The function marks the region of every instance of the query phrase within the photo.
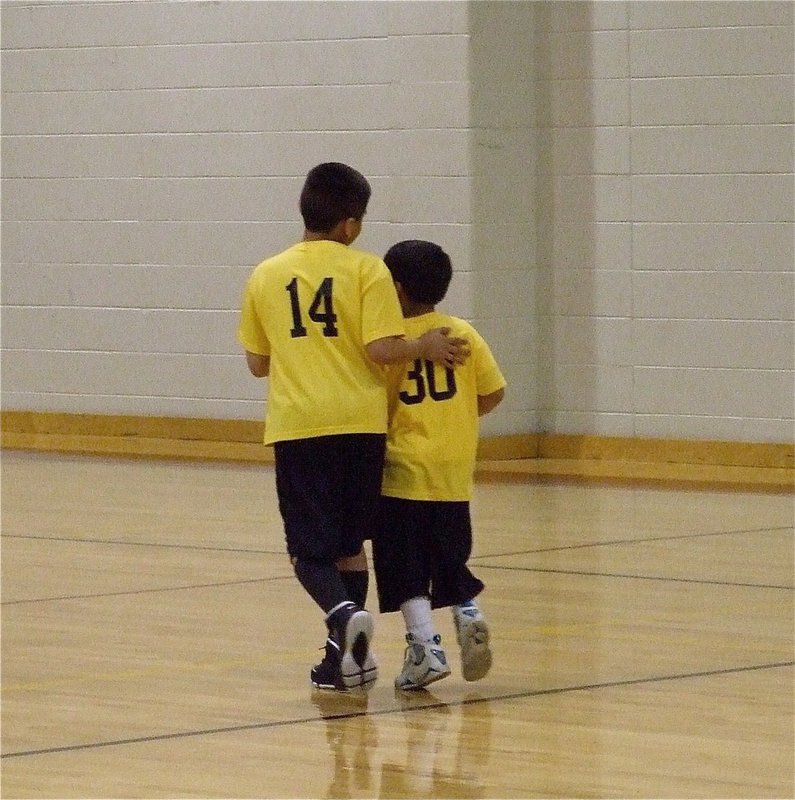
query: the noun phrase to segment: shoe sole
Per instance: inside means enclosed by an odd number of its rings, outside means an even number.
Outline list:
[[[480,680],[488,674],[492,664],[492,655],[489,645],[490,634],[487,623],[482,619],[475,619],[463,623],[458,632],[458,637],[461,650],[462,672],[464,679],[469,682]]]
[[[333,683],[325,682],[318,682],[310,679],[311,684],[314,688],[322,690],[336,690],[337,686]]]
[[[344,637],[345,643],[341,658],[340,669],[340,679],[341,685],[334,688],[345,690],[356,688],[368,688],[376,681],[378,673],[376,663],[370,650],[370,645],[374,632],[374,623],[371,614],[363,610],[356,610],[346,622]]]

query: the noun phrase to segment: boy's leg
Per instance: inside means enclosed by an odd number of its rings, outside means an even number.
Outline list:
[[[365,607],[369,586],[369,574],[367,557],[363,541],[372,537],[377,515],[386,442],[386,435],[364,434],[334,436],[333,462],[328,466],[338,475],[332,505],[340,533],[338,558],[336,564],[348,598],[361,610]],[[349,634],[344,638],[352,643],[350,654],[346,654],[344,646],[339,654],[343,678],[349,687],[357,683],[350,673],[359,667],[361,685],[368,685],[377,678],[377,668],[370,646],[373,632],[372,617],[358,633]],[[326,646],[326,659],[312,671],[319,674],[329,656],[329,648],[334,646],[333,619],[329,617],[330,636]],[[357,615],[350,624],[356,625],[361,616]],[[337,654],[332,652],[330,657],[335,658]]]
[[[284,519],[287,544],[299,583],[325,613],[327,630],[326,658],[311,671],[311,680],[316,686],[343,689],[372,682],[377,676],[375,663],[369,652],[369,643],[373,630],[372,617],[350,601],[347,585],[335,563],[340,556],[351,552],[351,534],[343,528],[344,499],[350,490],[345,484],[350,472],[337,470],[338,450],[350,450],[350,443],[341,442],[341,437],[321,437],[316,439],[276,443],[276,476],[280,510]]]
[[[416,641],[431,641],[438,633],[433,622],[430,599],[426,596],[417,596],[402,603],[400,608],[404,618],[407,633],[411,635]]]
[[[369,643],[373,634],[372,616],[349,600],[344,581],[335,564],[305,560],[296,560],[294,567],[296,576],[307,592],[324,611],[327,630],[324,658],[310,670],[310,681],[318,688],[344,690],[357,686],[367,686],[377,679],[376,663],[369,652]]]
[[[462,673],[465,680],[470,681],[478,681],[487,675],[491,667],[493,658],[489,644],[490,636],[490,630],[486,619],[476,602],[473,599],[453,606],[452,611],[456,633],[461,655]]]
[[[336,564],[350,600],[362,608],[366,607],[369,585],[369,574],[367,558],[364,548],[356,556],[339,559]]]
[[[406,625],[406,647],[403,668],[395,680],[395,687],[402,689],[418,689],[450,674],[450,669],[431,615],[429,551],[427,545],[427,519],[428,503],[382,496],[380,527],[373,541],[374,565],[379,597],[379,606],[382,613],[401,611]]]
[[[383,496],[380,503],[379,526],[373,537],[373,561],[380,612],[387,613],[400,611],[402,603],[415,597],[428,596],[430,589],[430,573],[429,554],[426,539],[425,503],[398,498]]]
[[[372,616],[357,604],[348,600],[344,582],[335,565],[299,559],[295,564],[295,572],[301,584],[326,613],[325,620],[328,632],[324,659],[310,670],[310,681],[318,688],[331,688],[342,690],[358,687],[367,687],[377,679],[377,666],[370,650],[374,629]]]
[[[461,656],[462,674],[466,681],[480,680],[489,672],[492,662],[492,653],[489,645],[490,633],[487,621],[474,599],[484,588],[483,583],[473,575],[467,565],[472,547],[472,531],[469,504],[465,502],[440,502],[435,504],[435,518],[432,524],[434,546],[433,563],[433,607],[451,606]]]
[[[405,651],[403,668],[395,680],[396,688],[408,690],[421,688],[448,676],[451,672],[446,655],[441,645],[441,638],[433,623],[430,600],[427,596],[419,596],[410,599],[401,604],[401,609],[406,625],[407,632],[406,637],[407,646]]]
[[[372,538],[377,529],[382,477],[387,437],[379,435],[353,435],[343,438],[342,446],[348,449],[347,457],[337,458],[336,469],[347,472],[340,498],[342,516],[340,525],[343,532],[343,556],[336,561],[351,600],[362,608],[366,606],[369,587],[369,572],[367,555],[364,549],[364,542]]]
[[[318,606],[328,615],[333,609],[349,599],[344,582],[335,564],[326,562],[307,559],[294,559],[294,571],[301,585]]]
[[[366,602],[369,583],[369,575],[366,555],[363,549],[360,554],[352,558],[347,557],[336,561],[339,577],[344,585],[347,598],[357,606],[363,609]],[[327,635],[324,647],[324,658],[310,670],[311,683],[317,688],[328,689],[338,688],[342,657],[339,645],[332,634],[327,620]],[[365,685],[376,679],[372,672],[376,664],[371,656],[369,660],[365,659],[368,678]]]
[[[472,529],[469,502],[439,502],[432,503],[433,516],[429,523],[431,578],[433,590],[431,597],[433,608],[446,607],[470,600],[478,595],[485,586],[469,569],[468,562],[472,549]]]

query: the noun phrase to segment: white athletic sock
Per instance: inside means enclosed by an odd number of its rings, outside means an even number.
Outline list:
[[[412,634],[417,641],[424,642],[432,641],[437,632],[433,623],[430,598],[422,596],[418,596],[406,601],[400,606],[405,622],[407,632]]]
[[[478,605],[474,599],[470,599],[460,604],[452,606],[452,612],[454,616],[458,616],[463,611],[469,609],[478,609]]]

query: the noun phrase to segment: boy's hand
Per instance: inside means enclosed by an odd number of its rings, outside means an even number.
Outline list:
[[[471,353],[466,340],[459,337],[451,337],[449,328],[445,327],[431,330],[427,332],[420,337],[422,352],[422,357],[428,360],[441,363],[450,368],[465,363]]]

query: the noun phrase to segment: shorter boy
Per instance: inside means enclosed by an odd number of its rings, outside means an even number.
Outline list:
[[[402,611],[407,630],[404,666],[394,683],[398,689],[418,689],[451,674],[432,616],[432,608],[451,607],[461,655],[463,677],[470,682],[486,676],[492,661],[487,623],[474,598],[485,588],[466,566],[472,549],[470,507],[478,433],[478,417],[493,410],[503,399],[506,382],[486,342],[467,321],[437,312],[434,306],[444,298],[452,276],[450,257],[437,245],[428,241],[412,240],[396,243],[383,258],[395,282],[409,338],[437,327],[450,328],[450,335],[468,340],[470,359],[453,369],[419,357],[411,364],[388,367],[389,428],[382,489],[380,525],[373,539],[374,568],[381,613]]]

